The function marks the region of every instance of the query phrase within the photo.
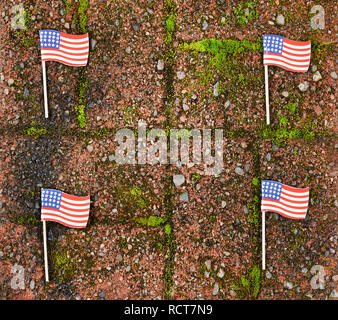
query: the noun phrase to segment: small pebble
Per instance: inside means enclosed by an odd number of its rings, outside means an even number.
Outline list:
[[[176,187],[180,186],[181,185],[185,182],[185,176],[180,174],[181,175],[174,175],[173,177],[173,181]]]
[[[189,201],[189,197],[188,192],[184,192],[186,193],[181,194],[179,198],[180,201],[185,201],[185,202]]]
[[[308,88],[309,86],[307,81],[303,81],[305,82],[299,84],[298,87],[300,91],[305,92]]]
[[[219,290],[219,286],[218,283],[215,283],[214,288],[212,294],[213,296],[214,294],[214,296],[218,294]]]
[[[164,62],[162,60],[158,60],[157,66],[157,70],[160,71],[164,70]]]
[[[283,15],[282,14],[278,14],[277,19],[276,17],[276,21],[277,25],[285,25],[285,19]]]
[[[178,71],[177,74],[178,79],[181,80],[185,78],[185,76],[186,76],[184,71]]]
[[[245,175],[244,174],[244,170],[242,168],[238,167],[235,168],[235,173],[241,176]]]

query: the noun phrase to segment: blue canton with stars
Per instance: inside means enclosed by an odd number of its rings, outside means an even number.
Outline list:
[[[283,36],[275,35],[263,35],[263,43],[264,53],[271,53],[282,54],[284,38]]]
[[[282,185],[282,183],[276,182],[275,181],[263,180],[262,183],[262,198],[270,199],[279,201],[280,200]]]
[[[59,49],[60,47],[60,32],[56,30],[41,30],[39,31],[40,43],[40,47],[43,48]]]
[[[62,191],[60,191],[52,189],[42,189],[41,196],[42,207],[52,208],[56,209],[60,209],[61,198],[62,196]]]

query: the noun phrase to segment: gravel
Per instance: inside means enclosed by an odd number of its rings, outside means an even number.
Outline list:
[[[186,193],[181,194],[179,198],[180,201],[183,201],[188,202],[189,201],[189,197],[188,192],[184,192]]]
[[[140,30],[140,26],[142,26],[137,22],[133,22],[132,25],[132,29],[135,31],[139,31]]]
[[[164,70],[164,65],[165,67],[163,60],[158,60],[157,66],[157,70],[160,71]]]
[[[217,274],[217,275],[219,278],[223,278],[225,274],[223,270],[224,269],[220,269]]]
[[[278,14],[276,20],[277,25],[285,25],[285,19],[283,15],[282,14]]]
[[[178,71],[177,74],[178,79],[180,80],[184,79],[186,75],[184,71]]]
[[[219,292],[219,287],[218,283],[215,283],[212,294],[214,296],[218,294]]]
[[[307,90],[309,86],[308,81],[305,81],[301,83],[298,85],[299,90],[303,92],[307,91]]]
[[[189,106],[188,105],[184,103],[183,105],[183,109],[184,111],[188,111],[189,110]]]
[[[218,82],[214,85],[213,90],[213,94],[216,98],[219,94],[218,90],[219,88],[219,82]]]
[[[316,82],[322,79],[322,77],[319,71],[316,71],[313,76],[313,81]]]
[[[185,176],[180,174],[178,175],[174,175],[173,177],[173,181],[176,187],[178,187],[182,185],[185,181]]]
[[[235,173],[241,176],[245,175],[244,174],[244,170],[242,168],[238,167],[235,168]]]
[[[334,79],[336,80],[337,78],[338,77],[336,72],[334,71],[330,73],[330,76]]]
[[[288,281],[284,281],[283,285],[285,286],[283,287],[290,290],[293,289],[294,286],[293,283],[292,283]]]

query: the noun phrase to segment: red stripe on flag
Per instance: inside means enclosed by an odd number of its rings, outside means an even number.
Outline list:
[[[54,57],[58,57],[73,61],[84,62],[88,61],[87,60],[86,58],[76,59],[78,58],[69,58],[59,54],[53,53],[50,54],[51,55]],[[48,54],[44,54],[44,55],[48,55]]]
[[[310,58],[304,59],[299,60],[286,57],[287,56],[283,56],[285,59],[296,62],[309,62],[310,60]],[[273,56],[280,57],[282,56],[280,54],[272,53],[265,53],[265,55]],[[309,55],[308,54],[304,55],[296,55],[292,54],[292,56],[300,56],[309,57]],[[269,58],[267,59],[272,59],[270,58]]]
[[[288,191],[293,192],[304,193],[309,191],[309,188],[298,188],[292,187],[285,185],[283,185],[282,188]]]
[[[304,215],[306,212],[308,206],[302,207],[296,207],[283,203],[279,202],[281,201],[265,198],[261,199],[264,200],[275,203],[280,205],[281,206],[276,206],[272,204],[268,204],[262,203],[266,206],[272,207],[275,208],[279,208],[282,206],[286,207],[290,209],[293,209],[304,210],[304,212],[296,212],[288,210],[283,208],[283,210],[293,214],[300,215]]]
[[[300,204],[307,204],[308,202],[308,200],[302,201],[300,201],[296,200],[298,201],[288,199],[283,197],[282,195],[280,198],[280,200],[282,200],[287,201],[291,203]],[[302,198],[304,198],[303,196]]]
[[[305,218],[303,217],[297,217],[286,215],[285,213],[280,211],[281,210],[276,209],[275,208],[273,212],[277,213],[287,218],[296,220],[303,219]],[[304,214],[303,215],[304,217]]]
[[[67,216],[76,218],[88,218],[89,216],[89,211],[87,214],[79,215],[66,213],[66,212],[60,209],[60,210],[52,208],[44,207],[42,209],[51,211],[55,212],[55,214],[67,220],[66,218],[65,218],[58,214],[61,213]],[[50,213],[42,212],[43,215],[53,215]],[[81,220],[79,220],[79,222],[84,222],[88,220],[89,219],[87,219],[83,221]],[[78,220],[76,220],[77,223]],[[69,221],[71,221],[70,219]]]
[[[62,197],[70,200],[79,201],[89,200],[90,198],[90,196],[74,196],[63,192],[62,195]]]
[[[69,34],[62,32],[60,32],[60,36],[63,37],[71,39],[83,39],[87,37],[88,37],[88,33],[81,35],[75,35]]]
[[[42,221],[51,221],[55,222],[60,223],[68,227],[75,228],[84,228],[84,226],[81,226],[71,225],[59,220],[53,219],[42,219]]]
[[[79,50],[85,50],[89,49],[89,46],[88,45],[84,47],[77,48],[61,45],[63,44],[60,44],[60,48],[71,50],[76,50],[74,51]]]
[[[306,46],[312,43],[311,42],[310,40],[306,41],[296,41],[285,38],[284,39],[284,43],[289,44],[296,46]]]
[[[264,63],[264,65],[268,65],[277,66],[281,67],[289,71],[298,72],[304,72],[304,70],[299,70],[293,69],[277,63]]]
[[[73,56],[82,56],[88,54],[88,52],[78,53],[70,53],[60,49],[44,48],[43,47],[43,51],[55,51],[55,50],[61,53],[68,54],[66,55]],[[47,54],[53,55],[54,53],[43,52],[42,55],[49,55]],[[83,60],[86,59],[87,61],[87,58],[83,58]],[[67,58],[70,59],[72,58]]]
[[[70,208],[66,206],[62,205],[62,202],[60,205],[60,208],[70,211],[75,212],[80,212],[78,213],[84,212],[88,212],[89,210],[89,208],[83,209],[76,209]],[[64,213],[67,214],[69,213]]]
[[[76,64],[70,63],[60,59],[52,58],[42,58],[42,61],[53,61],[60,62],[66,65],[73,66],[85,66],[86,64],[87,63],[80,64]]]
[[[301,65],[296,65],[289,62],[283,61],[285,60],[280,59],[270,58],[270,57],[265,59],[278,62],[282,62],[292,67],[304,68],[308,67],[309,64]]]
[[[62,42],[70,45],[88,45],[88,40],[81,42],[73,42],[62,39],[61,40]]]

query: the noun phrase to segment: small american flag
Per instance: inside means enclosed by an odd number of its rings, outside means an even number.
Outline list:
[[[278,66],[290,71],[299,72],[305,72],[309,69],[311,50],[311,41],[293,41],[278,35],[263,35],[263,46],[264,50],[263,59],[263,65],[273,65]]]
[[[50,189],[41,189],[41,221],[54,221],[62,224],[69,227],[80,228],[85,228],[89,217],[90,196],[86,196],[82,197],[70,195],[58,190]]]
[[[304,219],[306,215],[308,207],[309,197],[309,188],[294,188],[278,182],[266,180],[263,180],[261,185],[262,191],[261,211],[263,212],[268,211],[277,213],[288,218],[295,219]]]
[[[39,33],[40,42],[41,54],[42,61],[57,61],[67,65],[74,66],[85,66],[88,60],[89,46],[89,40],[88,33],[83,35],[72,35],[68,34],[55,30],[50,30],[40,30]]]

